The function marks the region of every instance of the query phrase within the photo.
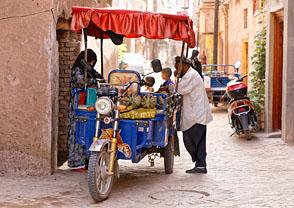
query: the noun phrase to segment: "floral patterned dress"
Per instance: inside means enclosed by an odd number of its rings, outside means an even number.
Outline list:
[[[77,98],[78,94],[73,93],[74,88],[75,89],[79,89],[83,88],[83,84],[80,82],[84,79],[84,74],[82,70],[78,67],[77,67],[72,70],[71,74],[70,89],[70,97],[68,113],[68,148],[69,152],[68,159],[68,166],[73,169],[82,168],[84,168],[86,164],[87,157],[84,145],[81,144],[76,141],[75,136],[75,120],[74,109],[77,103]]]

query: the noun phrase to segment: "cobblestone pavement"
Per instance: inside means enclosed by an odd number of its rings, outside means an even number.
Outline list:
[[[281,139],[269,134],[255,134],[254,139],[248,142],[244,137],[230,136],[232,131],[227,123],[227,116],[224,108],[213,108],[214,120],[208,127],[207,145],[208,159],[208,175],[186,174],[185,170],[192,167],[192,163],[182,143],[182,134],[180,134],[182,156],[175,159],[175,166],[174,173],[170,175],[164,175],[163,158],[155,159],[155,167],[150,167],[146,158],[138,164],[133,164],[127,161],[120,161],[120,168],[121,178],[115,181],[110,197],[107,201],[100,203],[94,203],[89,194],[87,184],[87,174],[72,172],[64,166],[55,174],[51,176],[36,177],[32,176],[0,176],[0,207],[26,208],[49,207],[101,207],[105,208],[114,207],[234,207],[294,207],[294,147],[284,144]]]

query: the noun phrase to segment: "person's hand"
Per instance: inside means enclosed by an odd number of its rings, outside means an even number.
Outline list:
[[[177,68],[174,72],[174,77],[177,77],[178,75],[178,70]]]
[[[164,87],[160,87],[158,91],[168,91],[169,87],[168,89],[168,86],[162,86]]]
[[[102,75],[98,72],[95,70],[94,71],[95,77],[92,78],[94,78],[103,79]]]

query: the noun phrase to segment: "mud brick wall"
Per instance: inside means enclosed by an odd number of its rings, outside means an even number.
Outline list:
[[[59,45],[59,103],[58,126],[58,166],[62,165],[67,159],[68,153],[67,145],[68,123],[68,112],[69,92],[69,88],[71,68],[73,66],[74,62],[80,51],[81,36],[74,33],[74,32],[66,30],[57,30],[57,37]]]

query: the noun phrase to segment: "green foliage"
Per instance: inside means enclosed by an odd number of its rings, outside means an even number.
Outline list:
[[[118,59],[123,59],[124,57],[124,52],[127,51],[127,44],[122,44],[118,46]]]
[[[255,107],[258,115],[260,116],[263,114],[265,99],[265,74],[266,52],[266,27],[263,27],[262,30],[258,31],[255,37],[255,42],[254,40],[255,46],[254,55],[251,57],[252,63],[254,67],[254,71],[251,72],[250,75],[252,77],[251,82],[252,86],[249,92],[249,96],[251,100],[251,101]]]
[[[256,33],[254,42],[255,46],[254,54],[251,58],[254,69],[250,74],[251,78],[252,76],[251,82],[252,86],[249,92],[249,96],[251,100],[251,101],[255,107],[258,116],[260,116],[264,113],[265,95],[265,79],[266,57],[266,26],[264,26],[264,8],[260,6],[259,10],[261,17],[257,23],[257,24],[261,24],[263,26],[261,30]],[[266,4],[265,0],[263,0],[263,4],[265,5]]]

